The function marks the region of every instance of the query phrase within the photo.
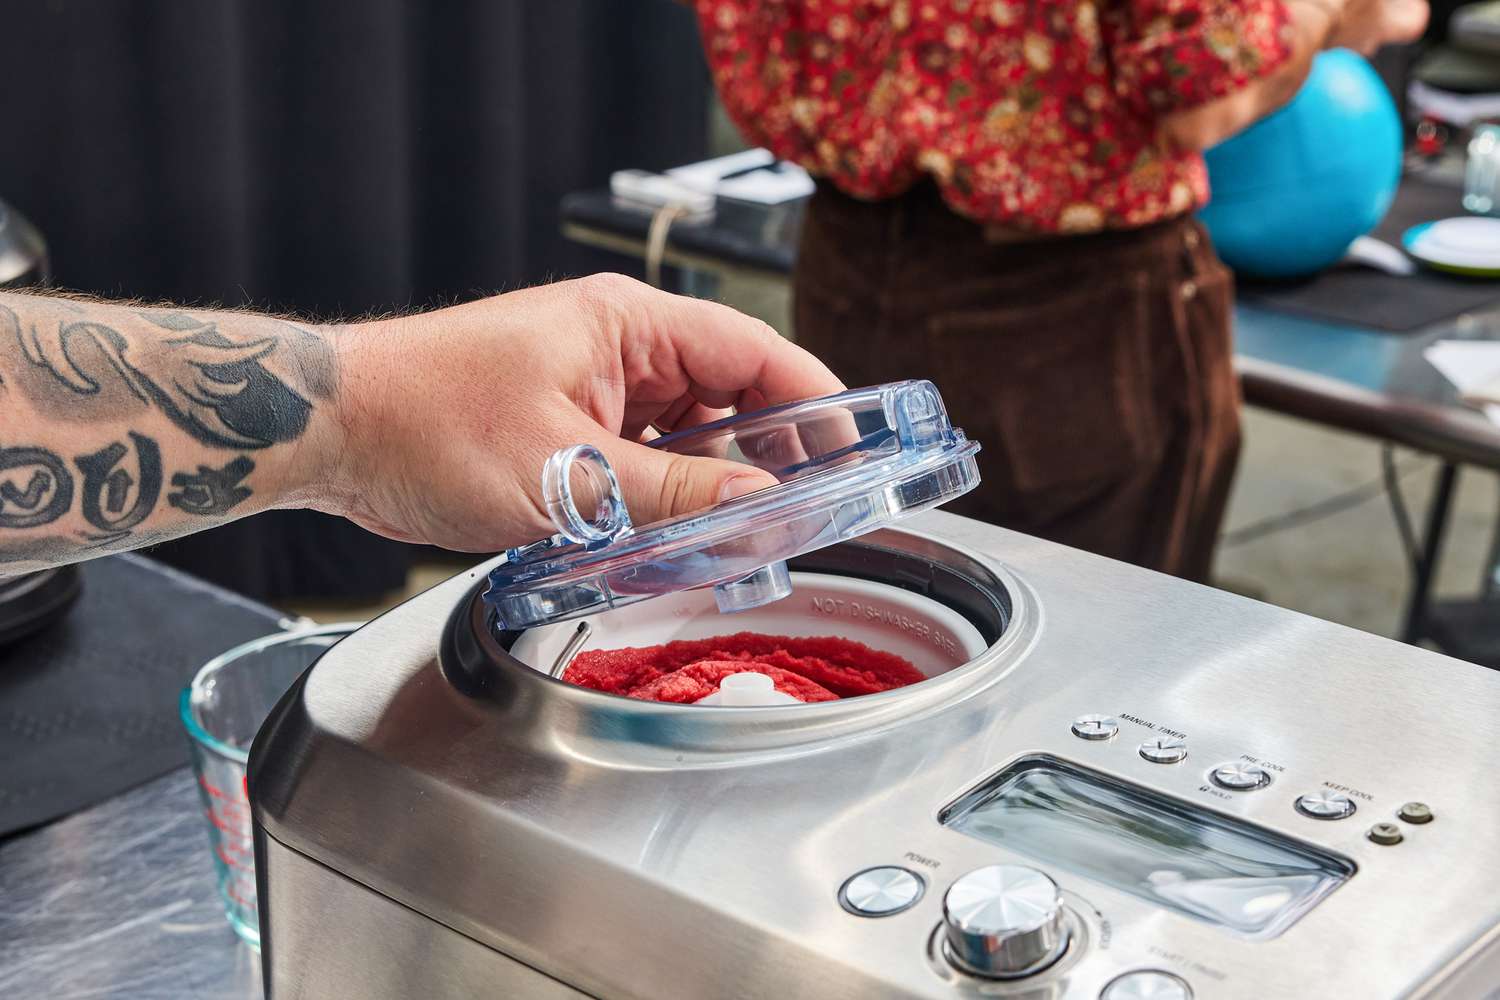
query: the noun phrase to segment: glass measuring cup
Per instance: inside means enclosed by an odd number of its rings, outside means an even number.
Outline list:
[[[1462,201],[1464,208],[1473,213],[1484,215],[1500,215],[1500,125],[1482,124],[1475,127],[1473,135],[1467,149],[1468,157],[1466,165],[1465,189]]]
[[[203,665],[180,696],[180,715],[190,740],[193,767],[206,819],[219,892],[229,921],[236,933],[253,947],[260,947],[251,816],[246,777],[247,754],[256,732],[282,694],[321,654],[359,626],[354,622],[273,634],[232,648]]]

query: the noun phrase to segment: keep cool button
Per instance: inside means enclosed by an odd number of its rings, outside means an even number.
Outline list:
[[[1336,820],[1346,818],[1355,812],[1356,806],[1353,800],[1341,793],[1330,791],[1317,791],[1299,796],[1295,803],[1296,809],[1304,815],[1321,820]]]
[[[920,899],[925,888],[921,878],[907,869],[895,866],[880,866],[857,873],[845,882],[839,893],[839,901],[847,911],[859,916],[873,917],[888,916],[908,909]]]
[[[1100,994],[1100,1000],[1191,1000],[1193,994],[1187,983],[1177,976],[1157,970],[1143,970],[1124,974],[1111,981]]]

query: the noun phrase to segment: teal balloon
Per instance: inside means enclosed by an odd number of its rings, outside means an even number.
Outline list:
[[[1338,261],[1354,239],[1371,231],[1386,214],[1400,181],[1403,138],[1398,110],[1383,81],[1367,61],[1349,50],[1333,50],[1317,54],[1308,79],[1290,104],[1206,152],[1212,199],[1200,214],[1222,259],[1238,272],[1255,277],[1286,278],[1310,275]]]

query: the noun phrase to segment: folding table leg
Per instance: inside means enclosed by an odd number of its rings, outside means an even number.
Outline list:
[[[1459,466],[1445,461],[1437,473],[1434,495],[1429,505],[1421,552],[1413,572],[1412,587],[1408,601],[1405,624],[1401,636],[1403,642],[1414,643],[1426,637],[1426,614],[1429,606],[1431,586],[1439,564],[1443,540],[1450,514]]]

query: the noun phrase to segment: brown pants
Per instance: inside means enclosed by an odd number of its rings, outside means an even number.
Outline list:
[[[981,444],[982,486],[947,509],[1112,557],[1194,579],[1206,580],[1239,449],[1239,390],[1232,366],[1231,326],[1232,281],[1197,222],[1182,218],[1135,231],[1018,242],[987,240],[983,228],[946,210],[930,184],[887,202],[860,202],[821,183],[808,208],[795,283],[795,336],[852,387],[921,376],[936,382],[956,423]]]

